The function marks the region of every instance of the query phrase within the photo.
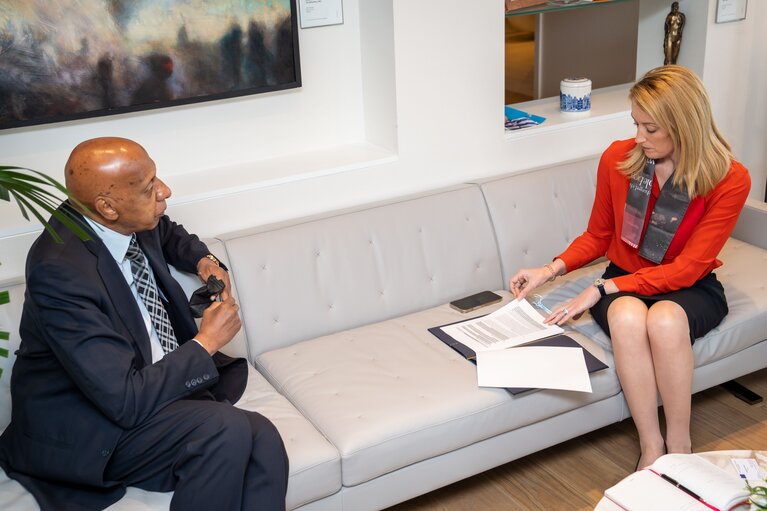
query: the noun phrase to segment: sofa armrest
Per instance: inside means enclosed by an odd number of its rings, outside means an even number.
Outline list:
[[[767,203],[753,199],[748,199],[745,205],[734,230],[731,236],[737,239],[767,250]]]

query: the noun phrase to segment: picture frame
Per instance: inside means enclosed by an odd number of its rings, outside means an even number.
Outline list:
[[[0,12],[0,129],[5,129],[146,110],[276,91],[300,87],[301,81],[296,0],[166,0],[159,2],[138,0],[7,0]]]
[[[300,25],[302,29],[326,26],[339,25],[344,23],[343,14],[343,0],[298,0],[300,16]]]
[[[747,0],[717,0],[716,16],[715,23],[724,23],[742,20],[746,18],[747,6]]]

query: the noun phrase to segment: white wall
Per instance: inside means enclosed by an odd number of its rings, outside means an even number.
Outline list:
[[[767,1],[751,0],[748,4],[746,20],[715,24],[716,2],[710,1],[708,32],[703,77],[709,93],[717,125],[732,146],[734,154],[749,169],[752,179],[751,197],[764,200],[767,172]]]
[[[300,30],[300,46],[304,86],[297,90],[155,112],[0,132],[0,151],[4,162],[38,168],[59,177],[70,148],[87,137],[114,134],[134,138],[145,145],[158,163],[159,172],[175,190],[168,213],[203,236],[314,213],[598,153],[614,139],[629,137],[634,129],[627,114],[602,118],[568,128],[507,136],[503,129],[503,0],[344,0],[344,25]],[[23,258],[33,235],[23,233],[35,228],[19,218],[14,205],[0,204],[0,281],[23,273]],[[732,77],[746,74],[733,58],[717,64]],[[742,143],[763,147],[764,125],[759,133],[750,134]],[[764,10],[750,7],[748,23],[767,20]],[[360,27],[376,25],[376,35],[360,37]],[[767,86],[749,90],[764,102]],[[751,60],[764,57],[755,47],[747,51]],[[745,126],[746,118],[722,122]]]

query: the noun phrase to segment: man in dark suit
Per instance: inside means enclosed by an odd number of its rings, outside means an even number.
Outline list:
[[[32,492],[43,510],[101,510],[121,498],[127,485],[154,491],[174,491],[171,510],[284,510],[289,465],[282,441],[274,426],[261,415],[232,407],[244,390],[247,373],[246,362],[217,352],[234,337],[241,326],[234,298],[229,295],[229,278],[224,268],[201,241],[164,215],[170,190],[156,175],[155,164],[140,145],[122,138],[98,138],[78,144],[66,164],[66,183],[72,196],[88,208],[78,218],[92,230],[92,240],[83,242],[52,219],[64,242],[59,245],[44,231],[29,252],[26,271],[27,289],[20,326],[21,344],[12,374],[12,421],[0,439],[0,465]],[[228,284],[219,298],[206,309],[198,332],[184,292],[168,271],[168,263],[185,272],[196,272],[204,282],[212,274]]]

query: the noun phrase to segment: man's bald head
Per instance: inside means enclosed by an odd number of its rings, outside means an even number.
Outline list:
[[[132,140],[116,137],[102,137],[84,141],[75,147],[68,160],[65,169],[65,179],[66,185],[72,195],[80,201],[90,207],[94,204],[96,197],[101,194],[109,195],[120,178],[139,172],[151,159],[143,147]]]
[[[71,195],[90,209],[89,215],[92,219],[117,231],[126,233],[153,228],[156,222],[152,225],[147,225],[147,218],[159,218],[157,211],[161,214],[165,209],[165,200],[170,194],[170,190],[156,176],[155,164],[142,146],[132,140],[116,137],[101,137],[82,142],[72,151],[65,168],[65,183]]]

